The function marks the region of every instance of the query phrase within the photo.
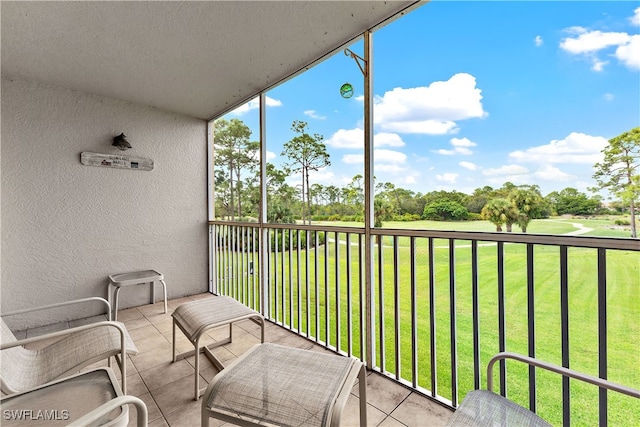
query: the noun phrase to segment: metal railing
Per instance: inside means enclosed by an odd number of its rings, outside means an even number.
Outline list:
[[[634,315],[640,323],[640,302],[621,318],[616,300],[640,296],[640,241],[631,239],[474,232],[374,229],[369,240],[361,228],[240,223],[215,221],[210,224],[212,291],[228,295],[261,312],[268,319],[339,353],[360,358],[370,368],[455,409],[468,391],[481,388],[483,366],[496,352],[515,351],[577,369],[587,369],[605,379],[612,375],[620,382],[637,388],[640,383],[640,354],[629,352],[626,372],[621,372],[620,348],[624,340],[640,340],[640,329],[633,324]],[[499,366],[500,393],[537,412],[539,400],[561,406],[556,412],[562,414],[557,421],[567,426],[575,415],[570,406],[578,386],[565,377],[557,385],[530,366],[525,373],[514,366],[509,377],[504,359]],[[599,424],[606,425],[611,403],[625,413],[630,402],[609,402],[606,390],[601,389],[597,398]],[[372,262],[371,289],[366,289],[365,262]],[[621,283],[617,273],[628,268],[632,283]],[[365,241],[372,242],[372,260],[365,259]],[[561,394],[552,400],[546,388],[561,388]]]

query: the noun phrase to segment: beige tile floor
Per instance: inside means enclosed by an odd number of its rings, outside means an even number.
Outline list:
[[[215,298],[210,293],[193,296],[170,300],[168,313],[164,315],[162,303],[125,309],[118,313],[118,320],[125,324],[139,351],[137,355],[128,357],[127,374],[128,393],[140,397],[146,404],[149,412],[149,426],[155,427],[168,426],[200,426],[200,401],[193,401],[194,356],[172,363],[172,310],[182,303],[203,298]],[[369,372],[367,378],[367,403],[368,425],[381,427],[400,426],[416,427],[445,425],[452,412],[422,396],[374,372]],[[224,363],[238,357],[253,345],[260,342],[260,328],[254,323],[248,320],[234,324],[233,342],[216,349],[215,353]],[[315,351],[329,351],[312,342],[268,321],[265,328],[266,341]],[[343,415],[341,426],[359,426],[359,413],[358,386],[354,385]],[[99,317],[62,323],[16,333],[16,336],[34,336],[43,333],[75,326],[83,323],[104,319]],[[218,372],[204,355],[200,355],[201,388]],[[226,338],[229,328],[223,327],[208,332],[209,343]],[[177,331],[177,351],[182,352],[194,348],[181,333]],[[132,406],[129,425],[135,425],[135,410]],[[229,425],[213,419],[210,425],[214,426]],[[118,378],[120,374],[115,364]]]

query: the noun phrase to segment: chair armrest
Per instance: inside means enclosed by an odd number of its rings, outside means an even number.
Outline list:
[[[148,414],[146,405],[142,400],[134,396],[128,395],[124,395],[111,400],[105,403],[68,425],[70,427],[83,427],[88,425],[92,425],[101,417],[109,413],[117,408],[127,404],[133,404],[137,410],[137,427],[146,427],[148,423]]]
[[[503,352],[495,355],[489,362],[487,368],[487,387],[490,392],[493,388],[493,365],[498,361],[504,359],[512,359],[518,361],[572,378],[610,390],[614,391],[640,399],[640,391],[626,386],[622,385],[597,377],[585,374],[563,367],[544,362],[530,357],[515,353],[507,352]]]
[[[108,315],[108,320],[111,320],[111,306],[109,302],[105,299],[100,297],[90,297],[58,303],[24,309],[18,310],[11,312],[6,313],[2,313],[2,317],[6,317],[8,316],[27,313],[42,310],[55,308],[60,307],[88,302],[98,301],[104,303],[106,307]]]
[[[78,332],[99,327],[114,327],[120,332],[120,366],[122,378],[122,385],[123,393],[126,393],[126,350],[127,352],[125,335],[127,335],[125,327],[121,323],[113,321],[103,321],[50,333],[31,338],[24,339],[6,343],[0,343],[0,350],[2,350],[48,339],[67,335],[71,335]]]
[[[0,343],[0,350],[19,346],[23,346],[32,343],[49,339],[73,334],[74,333],[93,328],[105,326],[115,327],[120,333],[123,352],[126,352],[125,341],[125,330],[122,324],[112,321],[103,321],[66,329],[61,331],[53,332],[30,338],[3,343]]]

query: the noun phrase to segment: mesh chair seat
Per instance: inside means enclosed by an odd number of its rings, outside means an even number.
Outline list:
[[[342,410],[357,376],[360,375],[361,425],[366,425],[366,383],[363,364],[357,359],[266,343],[255,346],[234,363],[216,375],[207,389],[202,405],[203,417],[203,426],[208,424],[208,418],[213,417],[241,425],[320,426],[339,425]]]
[[[468,393],[447,424],[449,426],[478,426],[476,427],[509,426],[550,427],[552,426],[533,412],[510,401],[500,395],[487,390],[476,390]]]
[[[34,350],[19,346],[4,349],[1,353],[1,360],[2,384],[11,388],[5,392],[27,390],[46,383],[60,377],[72,374],[93,363],[110,357],[119,355],[122,351],[120,330],[106,324],[115,322],[101,322],[105,325],[75,332],[69,329],[69,334],[58,340],[38,350]],[[1,335],[3,344],[18,342],[2,318],[1,325]],[[137,354],[138,350],[125,329],[125,345],[127,354]]]
[[[138,409],[137,426],[146,426],[148,418],[146,405],[141,401],[131,396],[123,396],[122,392],[118,386],[115,376],[110,368],[98,368],[44,385],[31,390],[11,395],[0,400],[3,412],[3,418],[2,425],[6,427],[39,426],[53,427],[73,424],[78,425],[96,425],[113,427],[120,426],[124,427],[128,425],[128,403],[134,403]]]

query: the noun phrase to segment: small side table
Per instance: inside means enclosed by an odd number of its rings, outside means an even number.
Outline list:
[[[117,322],[118,302],[120,289],[124,286],[144,284],[149,283],[151,287],[151,304],[155,304],[155,282],[158,281],[162,284],[164,297],[164,313],[167,314],[167,295],[166,284],[162,274],[154,270],[147,270],[134,272],[109,275],[108,295],[109,301],[112,305],[113,311],[113,319]]]

